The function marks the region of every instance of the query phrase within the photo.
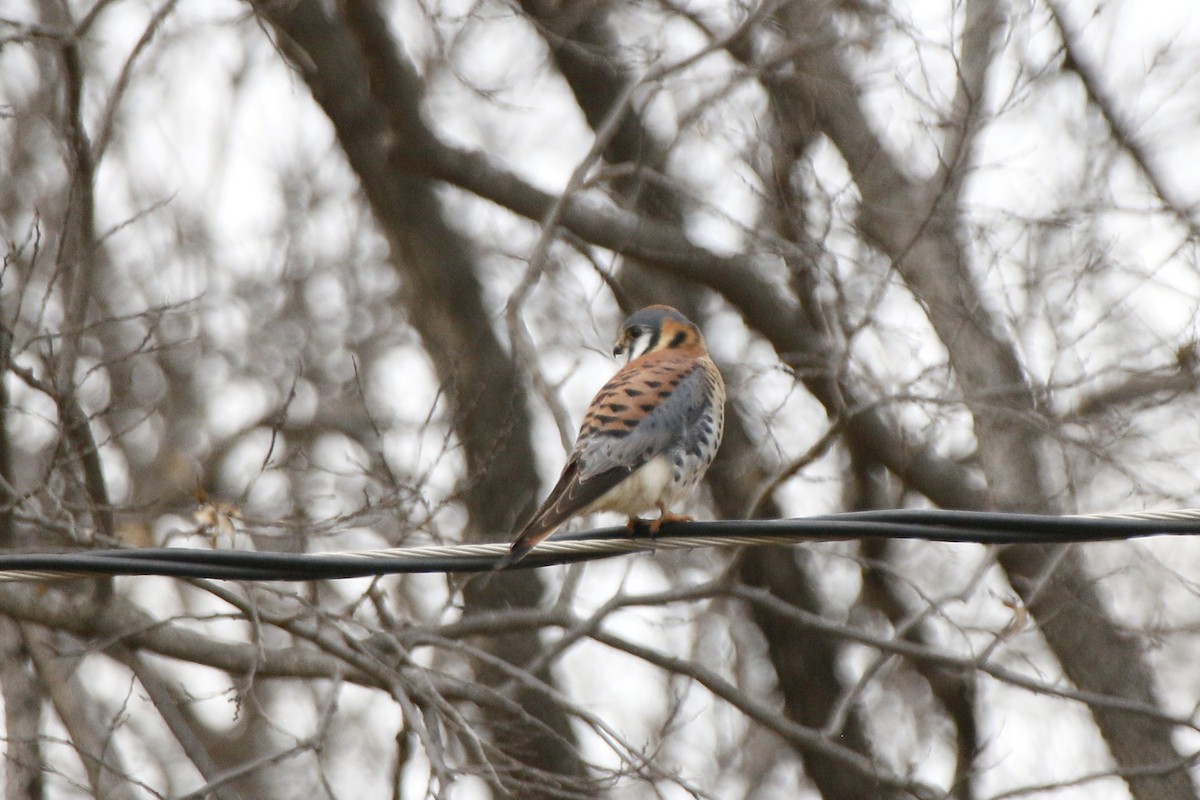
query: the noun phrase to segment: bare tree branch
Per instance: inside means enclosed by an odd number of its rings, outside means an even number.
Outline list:
[[[133,648],[143,649],[168,657],[213,667],[235,675],[255,675],[259,677],[332,678],[342,675],[345,679],[373,686],[375,681],[324,654],[302,647],[260,648],[254,645],[224,641],[190,631],[181,626],[156,619],[129,601],[114,596],[111,606],[98,608],[90,597],[69,595],[56,591],[42,591],[37,587],[7,584],[0,586],[0,612],[12,617],[99,641],[121,641]]]
[[[126,800],[133,800],[139,796],[135,789],[136,783],[112,734],[112,721],[104,718],[76,673],[80,659],[80,654],[59,652],[61,646],[53,633],[33,626],[25,626],[33,661],[58,717],[62,722],[87,775],[94,796]]]
[[[5,714],[4,718],[5,744],[5,797],[14,800],[38,800],[44,796],[43,772],[44,768],[39,738],[42,719],[41,706],[44,698],[42,690],[29,666],[28,653],[19,624],[11,619],[0,619],[0,688],[4,692]]]
[[[863,198],[857,227],[886,254],[924,308],[944,345],[973,415],[982,468],[988,480],[990,502],[1000,508],[1048,513],[1054,509],[1038,429],[1028,423],[1040,413],[1013,345],[978,290],[956,223],[957,209],[939,208],[941,186],[918,182],[903,171],[877,137],[854,92],[854,82],[839,59],[836,34],[824,7],[793,2],[780,17],[793,39],[806,45],[794,50],[795,76],[768,81],[780,103],[812,108],[819,125],[843,155]],[[1056,558],[1054,548],[1020,546],[1002,549],[999,557],[1015,589],[1022,594],[1067,673],[1080,687],[1102,693],[1113,692],[1140,702],[1156,703],[1152,680],[1136,642],[1125,635],[1105,611],[1104,604],[1078,558]],[[1135,722],[1100,708],[1093,713],[1119,764],[1169,763],[1178,757],[1169,728],[1144,719]],[[1130,789],[1139,797],[1196,797],[1185,772],[1162,777],[1130,778]]]
[[[699,499],[721,518],[920,505],[1053,511],[1126,497],[1131,505],[1181,503],[1195,494],[1194,354],[1193,246],[1163,252],[1154,224],[1176,220],[1107,204],[1134,174],[1192,234],[1195,215],[1168,179],[1179,151],[1158,146],[1195,128],[1178,101],[1162,106],[1158,139],[1133,129],[1120,88],[1100,74],[1062,2],[1049,9],[1065,54],[1060,72],[1083,81],[1088,103],[1060,105],[1062,82],[1044,70],[1045,15],[989,0],[906,7],[818,0],[709,4],[522,1],[516,4],[249,1],[240,11],[202,5],[42,0],[0,19],[0,545],[46,553],[107,537],[129,543],[307,553],[503,536],[539,495],[538,469],[560,463],[537,398],[551,408],[563,444],[575,433],[566,399],[601,372],[562,347],[597,334],[613,308],[667,301],[701,324],[731,391],[725,443]],[[829,800],[1099,792],[1123,781],[1135,798],[1193,798],[1187,659],[1195,578],[1185,538],[1094,548],[977,548],[844,542],[742,551],[729,564],[706,549],[486,578],[422,576],[270,583],[119,577],[99,599],[74,592],[82,584],[0,585],[0,659],[8,794],[32,800],[73,781],[84,793],[264,797],[361,793],[452,798],[465,791],[538,798],[659,795],[768,797],[796,784]],[[1194,59],[1191,29],[1152,31],[1165,7],[1113,41],[1144,52],[1146,96],[1160,96]],[[1044,763],[1011,742],[1069,736],[1093,766]],[[1035,712],[1019,719],[995,698],[1013,696]],[[1097,24],[1129,11],[1120,0],[1096,10]],[[1109,126],[1096,140],[1089,112]]]
[[[1135,130],[1133,125],[1119,109],[1119,105],[1105,84],[1102,71],[1080,47],[1080,34],[1069,20],[1058,2],[1046,0],[1046,5],[1059,32],[1064,54],[1063,69],[1076,75],[1082,83],[1090,102],[1101,115],[1117,145],[1128,154],[1165,208],[1186,230],[1191,241],[1200,238],[1200,224],[1195,215],[1196,210],[1181,199],[1167,178],[1155,164],[1149,150]]]
[[[147,693],[163,721],[192,763],[209,784],[208,790],[219,800],[236,800],[238,794],[221,785],[211,785],[218,779],[219,769],[191,720],[181,707],[183,702],[160,675],[136,653],[119,644],[109,648],[109,653],[130,669]]]
[[[464,494],[475,539],[514,527],[516,516],[533,502],[537,489],[525,391],[511,359],[498,342],[484,307],[480,284],[466,242],[446,223],[431,185],[423,177],[397,169],[399,155],[423,160],[433,138],[420,116],[421,91],[414,70],[389,34],[385,19],[371,0],[346,3],[344,21],[328,17],[318,2],[304,2],[285,8],[268,4],[255,7],[276,28],[317,100],[340,134],[341,143],[392,246],[395,263],[403,277],[408,311],[455,403],[453,423],[467,455],[468,482]],[[533,729],[517,736],[502,731],[512,718],[493,716],[491,723],[499,746],[537,771],[567,782],[585,780],[568,720],[555,709],[531,703],[526,704],[550,737]],[[535,575],[498,575],[485,591],[479,584],[468,585],[464,594],[472,611],[511,604],[527,606],[538,603],[542,588]],[[530,662],[540,647],[536,633],[496,642],[496,651],[516,665]],[[497,678],[484,670],[484,682]]]
[[[970,0],[964,4],[964,23],[957,49],[956,91],[949,113],[946,138],[941,148],[942,157],[939,169],[928,181],[929,186],[943,186],[939,201],[951,212],[960,207],[962,189],[974,166],[975,139],[986,126],[988,115],[984,104],[992,68],[1006,21],[1005,0]]]

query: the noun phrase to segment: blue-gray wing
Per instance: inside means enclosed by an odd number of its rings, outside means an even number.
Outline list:
[[[665,351],[661,358],[645,357],[618,373],[598,396],[585,422],[575,453],[579,464],[579,480],[585,482],[614,470],[630,474],[655,457],[674,447],[687,447],[687,434],[713,401],[711,378],[701,361],[693,356],[679,356]],[[622,374],[635,365],[628,375]]]

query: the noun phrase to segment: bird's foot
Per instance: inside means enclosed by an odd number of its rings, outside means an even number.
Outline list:
[[[636,517],[629,517],[626,526],[632,538],[648,534],[652,538],[659,534],[663,525],[667,523],[686,522],[694,521],[693,516],[663,512],[657,519],[647,520]]]
[[[690,522],[695,520],[692,516],[664,512],[657,518],[649,523],[649,527],[652,535],[655,535],[659,533],[663,524],[667,523],[682,522]]]

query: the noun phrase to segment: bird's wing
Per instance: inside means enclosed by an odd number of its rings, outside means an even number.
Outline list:
[[[700,416],[709,399],[705,373],[695,355],[653,352],[628,364],[604,386],[593,400],[585,417],[575,449],[558,482],[545,501],[513,541],[508,555],[497,567],[501,568],[518,560],[575,514],[583,510],[648,462],[676,443],[689,423]]]
[[[611,470],[624,470],[629,474],[673,446],[678,445],[685,431],[701,414],[711,400],[705,372],[698,358],[693,355],[682,356],[664,352],[648,354],[639,360],[647,362],[620,381],[624,369],[605,388],[585,419],[577,451],[579,457],[581,480],[590,480]],[[610,388],[612,399],[599,401]]]

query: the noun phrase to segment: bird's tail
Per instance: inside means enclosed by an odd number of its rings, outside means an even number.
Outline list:
[[[534,517],[520,532],[511,544],[508,552],[499,559],[493,567],[494,571],[504,570],[521,560],[538,544],[548,537],[559,526],[555,525],[549,526],[545,525],[544,515],[540,514]]]
[[[506,553],[496,562],[492,568],[493,571],[500,571],[508,569],[523,558],[529,551],[531,547],[522,547],[518,549],[515,542]]]
[[[498,570],[507,568],[519,561],[533,548],[552,534],[586,503],[574,496],[577,488],[578,462],[573,459],[566,466],[555,487],[547,498],[515,537],[508,553],[497,562],[493,569]],[[602,480],[594,484],[603,492],[619,481],[619,477],[614,479],[606,472]]]

